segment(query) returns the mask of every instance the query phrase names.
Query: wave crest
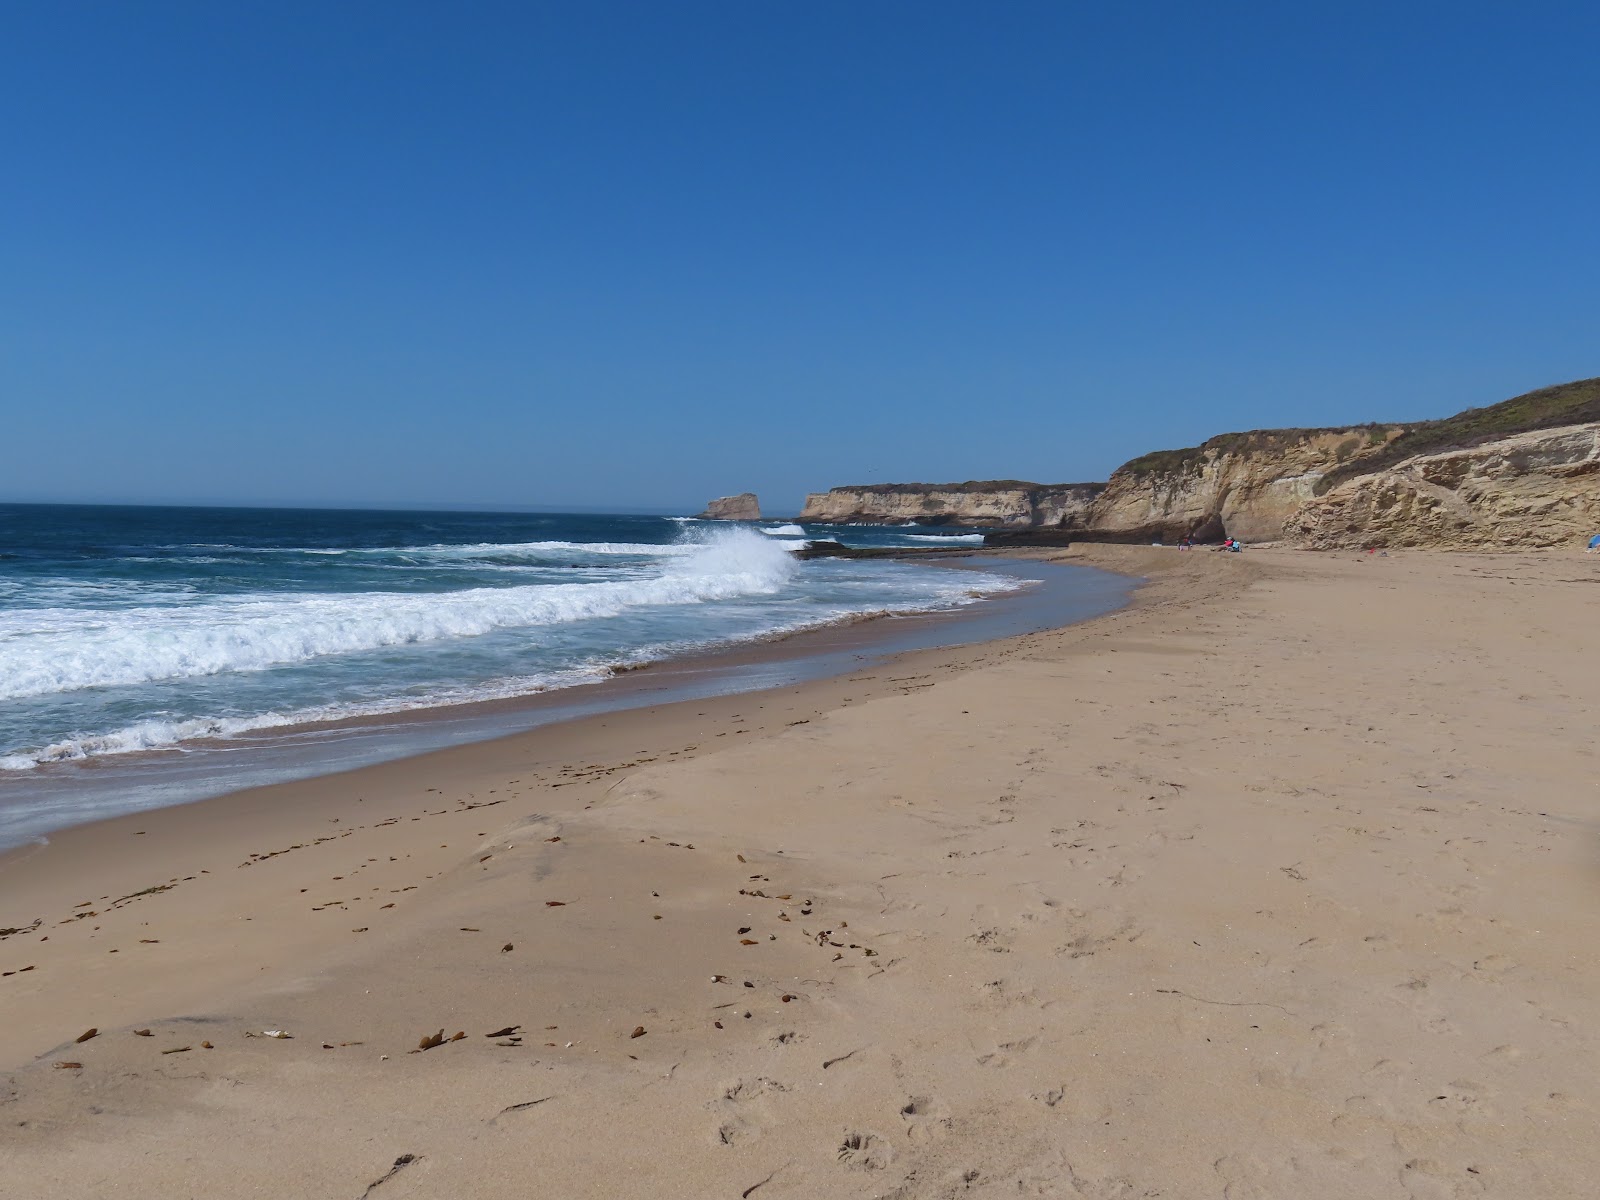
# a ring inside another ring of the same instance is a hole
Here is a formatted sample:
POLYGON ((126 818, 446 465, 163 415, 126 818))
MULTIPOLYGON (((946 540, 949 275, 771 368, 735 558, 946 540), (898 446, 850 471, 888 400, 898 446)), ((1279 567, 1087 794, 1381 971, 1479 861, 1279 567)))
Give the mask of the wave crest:
POLYGON ((326 657, 455 638, 470 638, 503 629, 534 627, 605 618, 643 607, 692 604, 777 593, 797 567, 787 548, 746 530, 725 528, 673 547, 651 547, 672 555, 656 574, 643 578, 590 583, 543 584, 427 593, 326 593, 259 595, 123 608, 33 610, 0 617, 0 700, 227 673, 257 671, 326 657))

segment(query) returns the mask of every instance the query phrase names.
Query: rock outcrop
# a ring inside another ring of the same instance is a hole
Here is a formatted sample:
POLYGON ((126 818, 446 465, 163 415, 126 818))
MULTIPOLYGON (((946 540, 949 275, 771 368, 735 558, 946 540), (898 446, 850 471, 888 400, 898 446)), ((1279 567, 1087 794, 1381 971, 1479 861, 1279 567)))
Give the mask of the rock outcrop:
POLYGON ((1400 425, 1280 430, 1220 435, 1193 449, 1156 452, 1119 467, 1094 506, 1084 540, 1144 542, 1178 540, 1186 536, 1209 541, 1233 535, 1249 543, 1279 539, 1286 521, 1313 495, 1324 476, 1334 468, 1377 452, 1405 430, 1400 425))
POLYGON ((1230 533, 1247 541, 1275 540, 1286 519, 1308 500, 1327 470, 1385 445, 1401 428, 1376 426, 1344 429, 1292 430, 1223 435, 1190 450, 1156 452, 1124 465, 1104 484, 1043 485, 1014 481, 950 484, 899 484, 841 487, 808 496, 800 520, 839 523, 861 522, 1072 531, 1083 541, 1174 541, 1187 536, 1219 540, 1230 533))
POLYGON ((1285 537, 1295 544, 1315 549, 1429 546, 1471 548, 1514 545, 1541 546, 1580 544, 1600 530, 1600 421, 1518 434, 1469 448, 1411 457, 1379 471, 1350 478, 1301 506, 1286 522, 1285 537))
POLYGON ((941 484, 889 484, 839 487, 808 495, 799 518, 800 522, 953 525, 976 527, 1083 527, 1094 500, 1105 487, 1101 484, 1043 485, 1013 480, 941 484))
POLYGON ((1149 453, 1120 467, 1106 484, 1041 485, 1012 480, 950 484, 889 484, 837 488, 808 496, 802 521, 946 524, 1017 532, 1013 539, 1141 542, 1236 537, 1246 542, 1284 540, 1309 547, 1554 545, 1586 540, 1600 530, 1600 378, 1549 387, 1439 420, 1333 428, 1268 430, 1219 435, 1194 448, 1149 453))
POLYGON ((737 495, 719 498, 709 501, 704 512, 697 515, 702 519, 746 521, 755 521, 761 519, 758 497, 753 493, 746 492, 737 495))

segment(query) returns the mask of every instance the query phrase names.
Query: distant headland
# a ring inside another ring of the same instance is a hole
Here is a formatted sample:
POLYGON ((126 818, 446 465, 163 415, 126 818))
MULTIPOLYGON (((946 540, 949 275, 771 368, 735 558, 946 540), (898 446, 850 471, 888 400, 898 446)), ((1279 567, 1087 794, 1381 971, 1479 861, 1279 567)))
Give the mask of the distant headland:
POLYGON ((942 525, 1036 533, 1041 539, 1116 542, 1242 539, 1247 542, 1275 541, 1316 549, 1421 546, 1473 548, 1580 544, 1600 530, 1600 377, 1542 389, 1440 420, 1220 434, 1196 447, 1148 453, 1119 467, 1106 483, 1040 484, 1015 480, 841 486, 808 496, 799 520, 823 523, 874 522, 942 525))

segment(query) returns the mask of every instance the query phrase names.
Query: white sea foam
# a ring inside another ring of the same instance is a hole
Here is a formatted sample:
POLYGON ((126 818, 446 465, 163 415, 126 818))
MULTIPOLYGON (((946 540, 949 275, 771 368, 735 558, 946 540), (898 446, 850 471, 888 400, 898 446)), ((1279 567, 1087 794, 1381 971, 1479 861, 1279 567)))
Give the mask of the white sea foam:
MULTIPOLYGON (((171 721, 155 719, 140 721, 110 733, 74 736, 36 749, 23 750, 0 756, 0 770, 30 770, 42 764, 109 754, 130 753, 173 745, 181 741, 234 736, 242 733, 295 723, 293 715, 270 713, 248 718, 201 718, 171 721)), ((308 715, 306 721, 317 719, 308 715)))
MULTIPOLYGON (((479 543, 441 543, 421 545, 377 547, 325 548, 272 547, 255 549, 253 553, 293 555, 337 556, 358 559, 374 557, 437 557, 449 559, 469 559, 487 556, 536 556, 585 554, 596 555, 669 556, 693 553, 694 544, 685 542, 657 543, 583 542, 559 540, 546 540, 518 543, 493 542, 479 543)), ((189 563, 202 560, 184 559, 189 563)))
POLYGON ((173 605, 20 610, 0 614, 0 700, 227 673, 256 671, 338 655, 455 638, 470 638, 503 629, 535 627, 611 617, 646 606, 687 604, 777 593, 790 578, 796 564, 785 546, 736 528, 681 547, 651 576, 601 582, 546 584, 427 593, 278 593, 196 599, 173 605))
POLYGON ((918 541, 955 544, 983 544, 985 534, 979 534, 951 535, 909 534, 902 535, 909 539, 918 541))
MULTIPOLYGON (((47 745, 0 754, 0 771, 28 771, 45 764, 96 757, 182 748, 185 743, 233 738, 254 732, 368 718, 531 695, 538 692, 597 682, 609 676, 610 668, 621 663, 638 664, 715 644, 715 639, 635 647, 620 659, 598 661, 544 674, 507 677, 470 685, 438 687, 422 693, 365 702, 319 705, 245 716, 207 716, 183 719, 148 718, 105 733, 73 735, 47 745)), ((860 607, 836 606, 781 622, 746 635, 757 639, 785 635, 858 617, 863 612, 898 614, 962 607, 983 596, 1014 591, 1026 585, 1010 578, 982 573, 963 574, 959 577, 937 583, 917 598, 890 602, 868 601, 860 607)), ((712 566, 743 563, 738 540, 752 535, 733 530, 704 548, 712 566)))
POLYGON ((680 556, 694 554, 703 543, 695 542, 652 543, 574 542, 560 540, 517 543, 448 544, 354 551, 350 553, 394 555, 420 555, 456 558, 574 555, 680 556))
POLYGON ((539 675, 508 678, 469 688, 441 688, 422 695, 364 703, 311 706, 294 710, 245 716, 209 717, 169 720, 155 718, 138 721, 110 732, 72 736, 50 744, 0 755, 0 770, 30 770, 49 763, 173 748, 189 742, 226 739, 259 731, 391 715, 399 713, 530 695, 541 691, 596 682, 609 676, 604 665, 539 675))
MULTIPOLYGON (((545 540, 531 542, 439 543, 420 545, 334 548, 258 547, 248 549, 251 554, 348 557, 358 559, 367 557, 422 556, 468 559, 485 556, 501 556, 567 554, 666 556, 693 553, 694 544, 683 542, 661 543, 578 542, 564 540, 545 540)), ((189 564, 211 561, 248 561, 228 559, 183 558, 181 562, 189 564)), ((153 559, 128 559, 127 561, 161 561, 153 559)))
MULTIPOLYGON (((822 562, 801 568, 790 553, 808 544, 798 523, 746 529, 687 521, 674 544, 558 541, 419 545, 377 548, 191 546, 186 549, 268 553, 287 565, 244 592, 229 590, 245 581, 197 571, 192 579, 129 576, 96 580, 63 576, 0 581, 0 771, 25 771, 44 763, 194 746, 263 731, 505 698, 602 679, 609 667, 778 635, 876 612, 904 613, 956 607, 1016 585, 998 576, 884 564, 822 562), (337 590, 354 569, 383 590, 337 590), (465 584, 504 579, 505 586, 448 587, 458 569, 465 584), (295 591, 308 578, 330 580, 314 592, 295 591), (321 553, 315 569, 291 556, 321 553)), ((171 562, 192 568, 224 560, 210 554, 171 562)))

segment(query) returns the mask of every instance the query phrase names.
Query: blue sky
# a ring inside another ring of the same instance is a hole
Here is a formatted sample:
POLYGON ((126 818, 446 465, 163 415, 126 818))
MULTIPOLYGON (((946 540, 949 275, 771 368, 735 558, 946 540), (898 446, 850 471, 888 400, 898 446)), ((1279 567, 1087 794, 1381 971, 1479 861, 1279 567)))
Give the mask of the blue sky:
POLYGON ((804 491, 850 482, 1020 477, 1050 482, 1101 478, 1127 457, 1231 429, 1434 416, 1600 371, 1600 145, 1600 7, 1591 4, 789 3, 81 3, 9 5, 0 17, 0 409, 7 440, 1 499, 691 507, 711 494, 755 488, 772 511, 792 510, 804 491))

